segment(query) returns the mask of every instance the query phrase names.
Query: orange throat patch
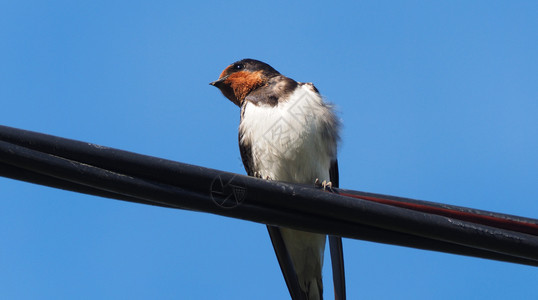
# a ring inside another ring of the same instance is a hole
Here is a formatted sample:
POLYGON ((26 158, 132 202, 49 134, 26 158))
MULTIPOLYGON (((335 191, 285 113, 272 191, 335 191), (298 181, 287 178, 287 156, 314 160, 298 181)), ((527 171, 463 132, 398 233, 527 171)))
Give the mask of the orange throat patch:
POLYGON ((251 72, 245 71, 241 71, 239 72, 233 73, 223 82, 230 86, 234 93, 235 99, 231 99, 234 103, 240 106, 249 92, 262 85, 264 81, 262 75, 262 71, 251 72))

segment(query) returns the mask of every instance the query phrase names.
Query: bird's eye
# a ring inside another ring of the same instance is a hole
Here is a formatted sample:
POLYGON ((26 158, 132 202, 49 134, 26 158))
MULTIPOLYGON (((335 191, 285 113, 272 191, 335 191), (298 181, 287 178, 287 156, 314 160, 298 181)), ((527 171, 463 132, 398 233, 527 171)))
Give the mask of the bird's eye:
POLYGON ((233 68, 236 70, 240 70, 244 68, 244 65, 242 64, 235 64, 233 68))

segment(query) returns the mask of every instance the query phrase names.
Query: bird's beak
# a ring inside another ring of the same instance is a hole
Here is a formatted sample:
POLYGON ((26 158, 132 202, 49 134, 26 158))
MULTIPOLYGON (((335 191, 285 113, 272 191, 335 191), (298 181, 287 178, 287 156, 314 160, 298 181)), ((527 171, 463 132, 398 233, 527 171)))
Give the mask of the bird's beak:
POLYGON ((227 76, 220 78, 217 80, 209 83, 209 84, 218 88, 219 88, 222 83, 229 77, 227 76))

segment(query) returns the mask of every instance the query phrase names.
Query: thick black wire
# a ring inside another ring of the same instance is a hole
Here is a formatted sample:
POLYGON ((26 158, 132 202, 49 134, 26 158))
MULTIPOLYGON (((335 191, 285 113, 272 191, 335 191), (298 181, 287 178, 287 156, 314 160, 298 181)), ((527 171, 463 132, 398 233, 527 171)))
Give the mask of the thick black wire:
MULTIPOLYGON (((8 142, 46 153, 81 162, 108 170, 169 184, 187 187, 191 189, 206 191, 208 187, 205 179, 218 177, 223 172, 216 170, 134 153, 93 144, 9 127, 0 125, 0 140, 8 142)), ((371 196, 403 202, 415 203, 458 211, 468 212, 473 214, 490 216, 523 222, 538 224, 538 220, 457 206, 399 197, 362 192, 343 189, 335 189, 340 192, 362 196, 371 196)))
POLYGON ((128 201, 202 211, 264 223, 323 233, 387 243, 533 265, 538 265, 538 238, 528 235, 417 212, 321 192, 315 189, 276 182, 270 182, 229 173, 159 159, 122 151, 1 126, 0 131, 0 140, 15 142, 23 145, 0 142, 0 175, 91 194, 128 201), (232 209, 219 207, 210 197, 211 185, 216 178, 223 178, 223 181, 247 189, 244 202, 232 209))
MULTIPOLYGON (((206 191, 210 188, 207 184, 207 178, 211 180, 225 172, 193 165, 186 164, 111 148, 88 143, 9 127, 0 125, 0 140, 72 160, 81 162, 107 170, 129 175, 148 179, 196 190, 206 191)), ((362 196, 371 196, 403 202, 413 203, 482 215, 529 223, 538 225, 538 220, 516 216, 445 204, 392 196, 369 193, 343 189, 334 189, 340 192, 362 196)))

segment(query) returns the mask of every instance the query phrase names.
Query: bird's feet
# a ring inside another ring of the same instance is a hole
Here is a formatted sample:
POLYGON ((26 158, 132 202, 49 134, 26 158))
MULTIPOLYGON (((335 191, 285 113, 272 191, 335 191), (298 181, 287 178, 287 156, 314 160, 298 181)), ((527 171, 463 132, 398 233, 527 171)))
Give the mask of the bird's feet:
POLYGON ((322 188, 323 190, 327 190, 332 192, 333 191, 332 187, 332 183, 333 182, 324 180, 325 181, 320 182, 318 178, 316 178, 315 183, 314 183, 317 188, 322 188))
POLYGON ((260 179, 273 180, 268 176, 263 177, 260 172, 254 172, 253 176, 260 179))

